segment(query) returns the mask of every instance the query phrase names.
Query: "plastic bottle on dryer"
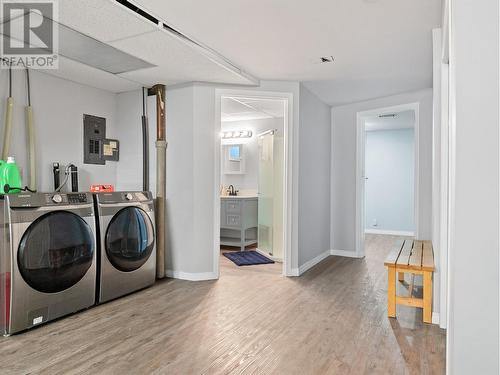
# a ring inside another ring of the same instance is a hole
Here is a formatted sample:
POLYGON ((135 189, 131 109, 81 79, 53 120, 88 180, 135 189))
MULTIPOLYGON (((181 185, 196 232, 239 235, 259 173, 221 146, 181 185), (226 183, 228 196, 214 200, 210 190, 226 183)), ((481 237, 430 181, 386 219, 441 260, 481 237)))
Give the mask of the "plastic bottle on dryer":
POLYGON ((22 181, 20 172, 14 157, 8 157, 7 162, 0 160, 0 194, 11 193, 19 193, 22 186, 22 181), (5 189, 7 184, 10 189, 5 189))

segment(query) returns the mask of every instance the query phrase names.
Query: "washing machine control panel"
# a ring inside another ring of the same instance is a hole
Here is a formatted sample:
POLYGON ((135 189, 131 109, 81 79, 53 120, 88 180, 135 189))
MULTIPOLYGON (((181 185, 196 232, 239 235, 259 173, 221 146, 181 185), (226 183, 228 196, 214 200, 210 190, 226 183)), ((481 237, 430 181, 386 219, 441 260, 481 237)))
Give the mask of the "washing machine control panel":
POLYGON ((138 203, 149 202, 153 200, 151 192, 131 191, 126 191, 124 192, 114 192, 98 193, 96 194, 98 202, 98 204, 105 204, 128 203, 138 203))

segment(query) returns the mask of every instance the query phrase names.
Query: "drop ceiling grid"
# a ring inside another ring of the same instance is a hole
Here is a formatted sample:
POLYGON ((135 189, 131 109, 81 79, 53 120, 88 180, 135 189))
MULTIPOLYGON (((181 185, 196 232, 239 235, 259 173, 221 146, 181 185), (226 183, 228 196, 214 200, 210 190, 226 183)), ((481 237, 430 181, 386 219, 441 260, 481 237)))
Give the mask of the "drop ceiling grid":
POLYGON ((59 22, 80 32, 103 42, 108 42, 132 37, 138 35, 157 30, 157 26, 141 18, 133 12, 118 4, 113 0, 65 0, 59 2, 59 22))
POLYGON ((143 85, 152 85, 159 82, 169 85, 188 82, 209 82, 248 85, 251 81, 238 73, 211 59, 196 47, 190 46, 184 41, 153 24, 112 0, 65 0, 58 3, 59 7, 59 23, 97 40, 103 42, 139 58, 158 66, 152 68, 142 69, 117 75, 108 73, 60 56, 59 70, 46 71, 48 74, 113 92, 121 92, 135 89, 143 85))

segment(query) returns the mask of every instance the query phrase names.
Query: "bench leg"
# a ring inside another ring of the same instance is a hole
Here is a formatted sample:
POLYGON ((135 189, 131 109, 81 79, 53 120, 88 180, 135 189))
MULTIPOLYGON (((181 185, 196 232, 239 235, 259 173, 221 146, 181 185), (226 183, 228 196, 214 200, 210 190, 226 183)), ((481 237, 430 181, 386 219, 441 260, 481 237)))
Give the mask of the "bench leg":
POLYGON ((400 282, 404 282, 405 278, 404 280, 404 274, 405 276, 404 272, 398 272, 398 279, 400 282))
POLYGON ((423 276, 424 280, 423 297, 424 302, 423 313, 423 319, 424 323, 432 323, 432 295, 433 291, 432 278, 432 272, 426 271, 423 276))
POLYGON ((396 271, 394 267, 388 267, 388 293, 387 297, 388 301, 388 317, 396 317, 396 271))

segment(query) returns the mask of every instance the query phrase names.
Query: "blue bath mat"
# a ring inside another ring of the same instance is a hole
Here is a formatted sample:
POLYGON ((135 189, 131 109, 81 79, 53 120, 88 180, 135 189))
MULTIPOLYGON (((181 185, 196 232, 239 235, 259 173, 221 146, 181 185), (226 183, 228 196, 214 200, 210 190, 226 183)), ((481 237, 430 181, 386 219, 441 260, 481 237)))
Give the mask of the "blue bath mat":
POLYGON ((228 252, 222 254, 239 266, 243 266, 263 264, 269 264, 276 263, 270 259, 255 251, 240 251, 242 252, 226 253, 228 252))

